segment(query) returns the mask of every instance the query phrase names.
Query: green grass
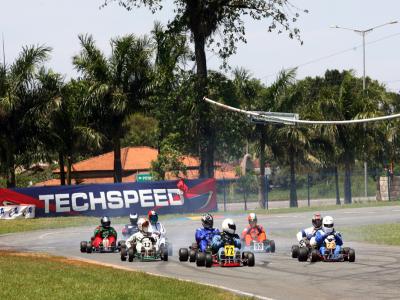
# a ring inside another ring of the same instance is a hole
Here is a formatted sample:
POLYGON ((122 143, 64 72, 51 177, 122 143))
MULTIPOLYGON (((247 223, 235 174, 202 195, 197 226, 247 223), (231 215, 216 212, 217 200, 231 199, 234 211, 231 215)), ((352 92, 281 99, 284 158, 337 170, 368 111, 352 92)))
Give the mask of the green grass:
POLYGON ((400 246, 400 223, 394 223, 392 224, 384 224, 368 225, 356 227, 346 227, 340 230, 343 234, 345 240, 350 240, 366 242, 370 243, 400 246))
POLYGON ((0 252, 0 278, 2 278, 2 285, 0 291, 0 299, 7 299, 85 299, 175 299, 248 299, 220 289, 194 283, 150 275, 144 273, 121 270, 54 256, 22 253, 0 252))

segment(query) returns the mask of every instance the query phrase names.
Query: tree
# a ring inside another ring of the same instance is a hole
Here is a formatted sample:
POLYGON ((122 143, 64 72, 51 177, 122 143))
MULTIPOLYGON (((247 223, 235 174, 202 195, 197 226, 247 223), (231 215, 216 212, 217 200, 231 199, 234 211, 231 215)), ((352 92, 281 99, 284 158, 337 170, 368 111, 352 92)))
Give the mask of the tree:
MULTIPOLYGON (((299 38, 299 32, 297 28, 291 29, 292 22, 296 21, 300 14, 296 12, 293 16, 291 12, 293 7, 288 0, 274 2, 259 0, 235 1, 222 0, 216 1, 190 0, 174 1, 175 7, 175 15, 173 20, 168 23, 171 32, 189 32, 194 44, 197 80, 194 116, 197 124, 196 128, 199 142, 200 170, 200 177, 214 177, 214 170, 215 132, 209 121, 210 115, 210 107, 201 99, 208 94, 207 85, 207 63, 205 50, 207 46, 215 45, 219 55, 224 61, 226 66, 226 59, 236 51, 236 42, 241 41, 246 42, 243 16, 249 16, 255 20, 267 19, 272 20, 268 27, 268 31, 273 31, 280 25, 279 33, 283 30, 289 31, 289 38, 299 38), (216 39, 217 34, 223 34, 221 40, 216 39)), ((128 10, 143 5, 148 7, 154 12, 162 8, 162 0, 104 0, 104 7, 111 2, 116 2, 128 10)))
POLYGON ((95 129, 103 134, 108 140, 112 141, 114 154, 114 182, 122 182, 121 151, 121 139, 124 135, 123 123, 134 112, 139 111, 150 95, 152 78, 152 66, 151 62, 152 50, 150 42, 146 37, 138 38, 133 35, 129 35, 111 40, 112 54, 108 59, 96 46, 94 39, 89 35, 80 35, 79 39, 82 47, 80 54, 73 58, 73 63, 89 85, 89 94, 85 99, 83 108, 90 120, 94 123, 95 129))

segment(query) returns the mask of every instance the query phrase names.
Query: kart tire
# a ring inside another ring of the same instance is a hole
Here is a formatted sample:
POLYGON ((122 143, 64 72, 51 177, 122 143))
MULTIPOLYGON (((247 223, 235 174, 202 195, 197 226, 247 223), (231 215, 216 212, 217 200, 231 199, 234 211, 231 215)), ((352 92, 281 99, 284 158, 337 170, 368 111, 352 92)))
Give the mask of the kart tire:
POLYGON ((292 252, 292 258, 298 258, 299 254, 299 248, 301 248, 297 245, 293 245, 291 250, 292 252))
POLYGON ((269 242, 270 248, 269 246, 270 250, 269 252, 274 253, 275 253, 275 244, 274 240, 270 240, 270 244, 269 242))
POLYGON ((349 250, 348 257, 348 261, 350 262, 354 262, 355 260, 355 250, 350 248, 349 250))
POLYGON ((134 250, 133 248, 129 248, 128 253, 128 261, 131 262, 133 261, 134 257, 134 250))
POLYGON ((252 267, 255 265, 255 257, 253 253, 252 252, 248 252, 247 259, 247 266, 252 267))
POLYGON ((120 253, 121 257, 121 261, 126 261, 127 251, 126 244, 125 247, 121 247, 121 251, 120 253))
POLYGON ((195 262, 196 260, 196 251, 191 249, 189 252, 189 262, 195 262))
POLYGON ((348 261, 349 259, 349 254, 348 256, 350 248, 348 247, 343 247, 341 251, 341 253, 343 256, 344 261, 348 261))
POLYGON ((91 242, 88 242, 87 245, 86 249, 86 253, 92 253, 92 249, 93 251, 92 246, 91 242))
POLYGON ((205 258, 205 264, 206 268, 210 268, 212 265, 213 261, 212 254, 210 253, 206 253, 205 258))
POLYGON ((81 241, 80 244, 80 251, 83 253, 85 253, 87 248, 87 242, 85 241, 81 241))
POLYGON ((303 262, 307 261, 309 252, 307 248, 305 247, 300 247, 299 250, 298 257, 298 261, 303 262))
POLYGON ((319 257, 319 254, 317 249, 313 249, 311 253, 311 262, 317 262, 319 257))
POLYGON ((205 266, 206 260, 206 254, 202 252, 198 252, 197 255, 196 261, 196 265, 199 267, 205 266))
POLYGON ((180 248, 179 251, 179 261, 186 261, 188 260, 189 252, 188 254, 188 249, 186 248, 180 248))

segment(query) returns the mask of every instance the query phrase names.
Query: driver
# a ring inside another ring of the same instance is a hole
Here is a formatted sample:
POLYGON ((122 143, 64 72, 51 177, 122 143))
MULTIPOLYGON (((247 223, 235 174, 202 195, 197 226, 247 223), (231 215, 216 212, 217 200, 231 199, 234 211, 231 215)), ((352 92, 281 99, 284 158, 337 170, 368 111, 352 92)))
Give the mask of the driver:
POLYGON ((313 226, 306 228, 302 230, 297 233, 297 238, 301 246, 306 246, 306 244, 311 244, 309 245, 314 246, 316 245, 315 236, 317 232, 321 229, 322 225, 322 219, 321 215, 318 211, 316 214, 315 212, 312 218, 312 224, 313 226))
POLYGON ((158 215, 156 211, 151 209, 148 213, 148 218, 150 222, 149 231, 159 239, 159 242, 160 246, 165 246, 166 242, 166 230, 162 223, 158 221, 158 215))
POLYGON ((151 233, 149 230, 149 225, 150 227, 149 221, 145 218, 139 218, 138 222, 137 223, 138 229, 139 231, 130 236, 127 240, 126 243, 127 248, 133 248, 135 252, 136 250, 136 246, 138 242, 140 243, 142 239, 148 237, 153 243, 157 240, 156 239, 151 233))
POLYGON ((251 213, 248 215, 248 219, 249 225, 243 230, 242 235, 242 239, 245 243, 246 246, 250 246, 250 245, 252 241, 263 242, 267 239, 265 230, 264 229, 262 225, 258 225, 257 222, 257 217, 255 213, 251 213))
POLYGON ((315 239, 320 251, 321 255, 324 255, 326 250, 325 243, 325 239, 330 239, 335 241, 336 246, 334 252, 334 258, 339 258, 342 244, 343 246, 343 241, 340 233, 335 231, 334 226, 334 222, 333 217, 329 216, 327 216, 323 218, 322 227, 316 234, 315 239))
POLYGON ((122 230, 122 235, 125 237, 129 237, 133 234, 138 231, 138 225, 137 227, 138 218, 138 214, 136 213, 132 214, 130 214, 129 219, 130 219, 130 223, 125 225, 123 229, 122 230))
POLYGON ((207 213, 202 216, 201 220, 203 228, 200 228, 196 229, 195 235, 195 239, 198 246, 201 252, 205 252, 207 249, 207 247, 211 245, 212 240, 214 236, 219 234, 219 230, 215 228, 213 228, 213 217, 211 214, 207 213))
POLYGON ((96 227, 94 234, 92 238, 92 246, 96 248, 101 247, 99 246, 103 243, 103 239, 107 238, 110 245, 115 245, 117 238, 117 233, 114 228, 109 225, 111 225, 111 221, 109 217, 104 215, 101 219, 101 225, 96 227))
POLYGON ((217 252, 219 257, 224 253, 224 246, 227 245, 234 245, 236 254, 237 252, 241 248, 241 244, 240 237, 235 233, 236 231, 236 225, 234 221, 232 219, 228 218, 223 221, 222 226, 222 233, 214 236, 212 240, 212 247, 215 253, 216 252, 217 252))

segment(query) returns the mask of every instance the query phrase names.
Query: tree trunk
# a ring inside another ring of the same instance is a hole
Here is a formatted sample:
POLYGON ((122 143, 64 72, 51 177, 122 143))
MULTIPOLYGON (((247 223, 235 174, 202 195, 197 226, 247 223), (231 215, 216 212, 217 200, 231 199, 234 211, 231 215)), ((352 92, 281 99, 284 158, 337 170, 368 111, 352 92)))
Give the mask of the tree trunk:
POLYGON ((292 150, 294 150, 293 147, 290 147, 289 152, 290 158, 290 207, 298 207, 297 194, 296 180, 295 165, 295 151, 292 150))
POLYGON ((338 169, 336 165, 334 168, 335 183, 336 195, 336 203, 337 205, 341 205, 340 195, 339 190, 339 186, 338 169))
POLYGON ((65 185, 65 168, 64 159, 64 155, 60 150, 59 155, 59 161, 60 177, 60 185, 65 185))
POLYGON ((15 167, 15 160, 14 153, 11 151, 6 154, 7 156, 7 178, 6 182, 7 188, 13 188, 16 186, 15 167))
POLYGON ((344 187, 344 203, 347 204, 351 204, 352 202, 351 180, 351 167, 352 161, 351 163, 350 155, 347 153, 345 153, 345 163, 344 161, 345 166, 345 170, 344 187))
POLYGON ((261 208, 265 208, 266 199, 265 198, 266 189, 265 170, 265 142, 266 138, 265 127, 262 125, 257 125, 257 128, 260 132, 260 137, 259 141, 260 151, 259 159, 260 171, 258 186, 258 199, 259 207, 261 208))
POLYGON ((70 185, 72 184, 72 158, 70 152, 67 157, 67 184, 70 185))
POLYGON ((115 136, 113 139, 114 153, 114 183, 117 183, 122 182, 122 174, 121 155, 121 149, 119 136, 115 136))

